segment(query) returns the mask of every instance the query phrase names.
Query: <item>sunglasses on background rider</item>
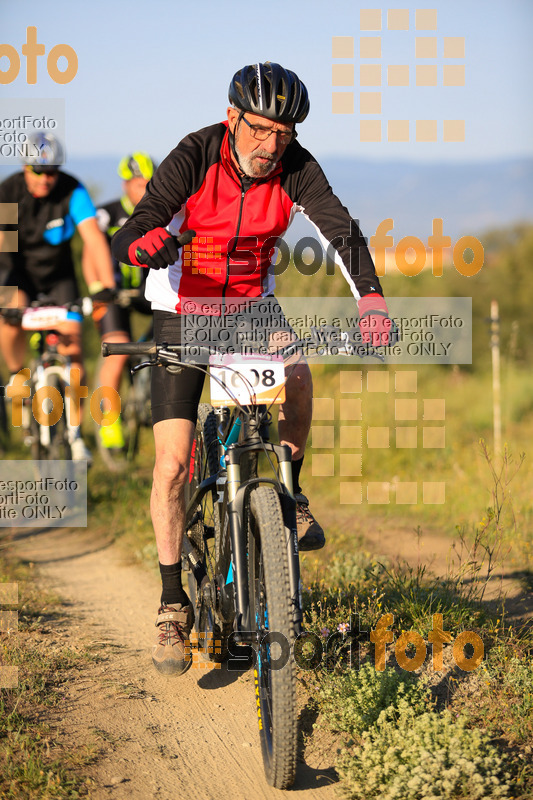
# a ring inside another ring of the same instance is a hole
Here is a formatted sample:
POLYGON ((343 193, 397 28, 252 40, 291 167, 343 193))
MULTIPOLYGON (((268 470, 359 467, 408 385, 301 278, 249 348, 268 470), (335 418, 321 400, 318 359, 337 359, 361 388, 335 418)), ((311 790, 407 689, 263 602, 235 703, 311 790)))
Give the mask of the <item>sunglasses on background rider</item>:
POLYGON ((54 176, 58 174, 59 170, 58 166, 44 166, 36 165, 38 166, 29 165, 29 169, 36 175, 40 175, 44 174, 54 176))

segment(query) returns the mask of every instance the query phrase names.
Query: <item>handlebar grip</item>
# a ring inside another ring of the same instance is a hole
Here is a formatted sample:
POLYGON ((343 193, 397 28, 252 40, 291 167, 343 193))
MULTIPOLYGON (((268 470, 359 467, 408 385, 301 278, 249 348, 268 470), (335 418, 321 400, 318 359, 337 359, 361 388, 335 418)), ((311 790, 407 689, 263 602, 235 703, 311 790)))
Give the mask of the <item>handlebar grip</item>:
POLYGON ((148 356, 157 354, 157 346, 155 342, 136 342, 120 343, 104 342, 101 346, 101 352, 104 357, 112 355, 131 355, 148 356))
POLYGON ((196 231, 189 229, 182 233, 180 236, 174 237, 179 247, 183 247, 192 241, 192 240, 196 235, 196 231))
POLYGON ((100 303, 107 304, 111 303, 115 301, 117 297, 118 291, 116 288, 105 287, 99 291, 91 295, 91 299, 93 303, 100 303))

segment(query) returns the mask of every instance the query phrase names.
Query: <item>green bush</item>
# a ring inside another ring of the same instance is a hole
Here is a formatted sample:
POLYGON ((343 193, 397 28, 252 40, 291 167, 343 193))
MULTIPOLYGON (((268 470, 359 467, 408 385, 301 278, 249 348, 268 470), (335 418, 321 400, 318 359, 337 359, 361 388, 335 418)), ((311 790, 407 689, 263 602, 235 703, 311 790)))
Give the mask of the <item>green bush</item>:
POLYGON ((389 667, 383 672, 378 672, 372 664, 366 662, 358 671, 352 670, 339 676, 334 674, 324 676, 318 690, 317 697, 323 720, 334 730, 346 733, 353 737, 361 734, 375 724, 383 710, 390 708, 398 708, 403 705, 409 706, 416 713, 420 714, 426 711, 431 701, 429 689, 408 674, 401 675, 389 667))
POLYGON ((419 714, 403 700, 399 709, 389 708, 381 713, 375 726, 364 733, 362 746, 348 746, 342 751, 337 767, 344 781, 343 794, 351 800, 370 800, 375 797, 384 800, 423 800, 500 798, 509 796, 509 776, 504 771, 504 762, 495 749, 478 730, 468 730, 465 717, 454 718, 448 710, 442 713, 430 712, 419 714))

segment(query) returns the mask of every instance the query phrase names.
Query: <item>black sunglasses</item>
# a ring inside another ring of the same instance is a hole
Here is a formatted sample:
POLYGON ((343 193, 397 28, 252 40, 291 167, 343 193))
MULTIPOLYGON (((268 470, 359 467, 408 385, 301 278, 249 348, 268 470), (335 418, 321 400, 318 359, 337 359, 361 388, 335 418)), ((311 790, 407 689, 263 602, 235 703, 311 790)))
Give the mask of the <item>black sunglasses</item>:
POLYGON ((59 171, 57 167, 53 166, 37 166, 29 165, 32 172, 37 175, 45 174, 53 176, 57 175, 59 171))

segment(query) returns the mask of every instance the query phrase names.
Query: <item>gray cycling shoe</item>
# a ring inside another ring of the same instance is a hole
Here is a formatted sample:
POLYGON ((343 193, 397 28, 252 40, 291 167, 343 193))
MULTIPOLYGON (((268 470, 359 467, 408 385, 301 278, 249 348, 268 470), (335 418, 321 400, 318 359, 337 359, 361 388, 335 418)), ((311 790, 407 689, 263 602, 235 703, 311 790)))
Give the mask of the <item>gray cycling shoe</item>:
POLYGON ((309 499, 304 495, 299 493, 295 494, 296 504, 296 518, 298 539, 299 551, 306 551, 317 550, 324 547, 326 542, 324 532, 322 528, 313 516, 309 509, 309 499))
POLYGON ((152 647, 152 661, 156 669, 164 675, 180 675, 187 671, 191 665, 192 661, 191 649, 189 637, 194 621, 194 612, 191 604, 184 606, 178 603, 171 606, 163 604, 159 610, 157 619, 155 624, 158 630, 155 643, 152 647))

